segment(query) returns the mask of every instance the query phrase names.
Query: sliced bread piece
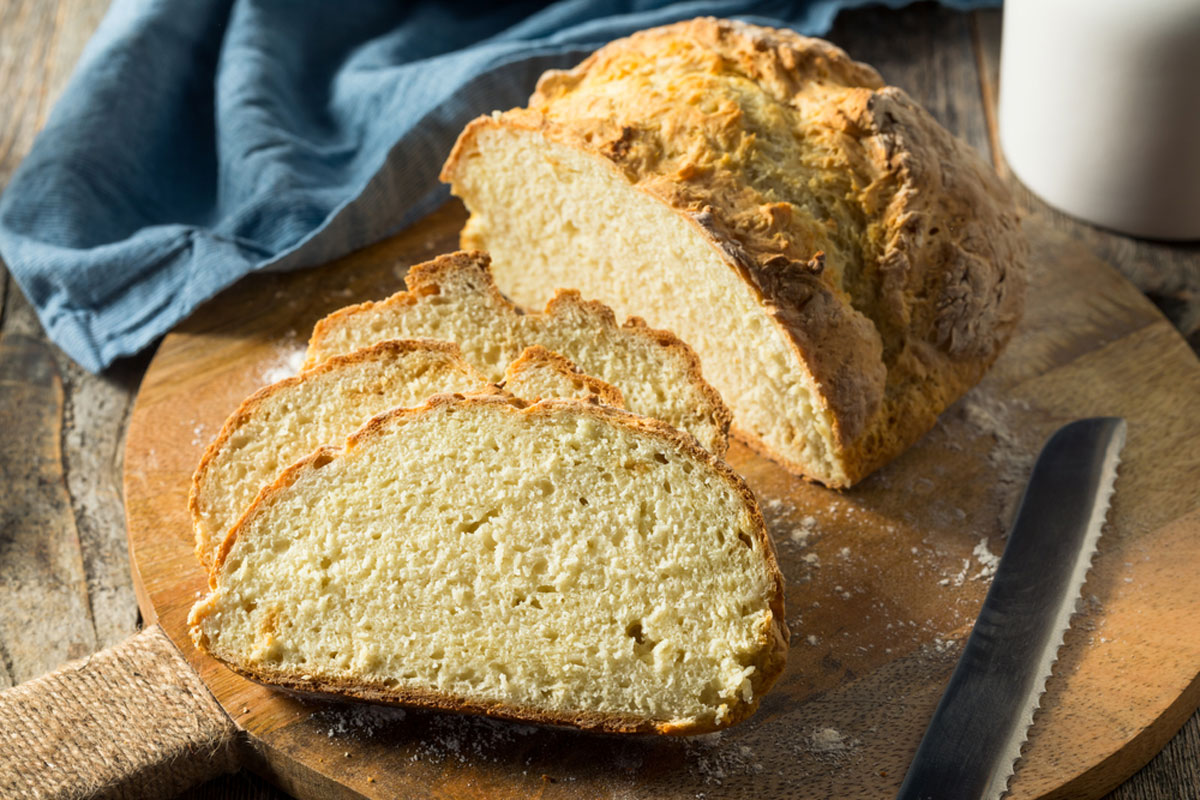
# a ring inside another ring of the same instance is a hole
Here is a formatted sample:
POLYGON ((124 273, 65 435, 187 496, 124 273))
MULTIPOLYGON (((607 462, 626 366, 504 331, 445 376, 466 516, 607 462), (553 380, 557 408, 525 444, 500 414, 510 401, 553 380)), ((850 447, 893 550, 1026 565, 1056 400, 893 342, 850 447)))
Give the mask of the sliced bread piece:
POLYGON ((786 646, 781 577, 757 505, 744 483, 729 467, 673 428, 659 421, 576 400, 545 401, 528 407, 507 395, 475 397, 441 396, 416 409, 398 409, 375 418, 337 451, 324 448, 287 470, 239 521, 218 556, 213 590, 191 610, 191 634, 197 646, 245 676, 290 689, 616 732, 699 733, 730 725, 750 715, 783 668, 786 646))
POLYGON ((370 347, 329 360, 262 389, 247 398, 227 420, 203 456, 193 478, 189 499, 198 559, 207 567, 211 567, 217 550, 230 528, 250 505, 260 490, 272 483, 284 469, 323 445, 338 445, 373 416, 398 406, 418 406, 437 393, 485 391, 491 384, 462 358, 456 345, 441 340, 381 341, 370 347))
POLYGON ((506 370, 502 385, 505 391, 531 404, 542 399, 570 399, 591 400, 615 408, 624 409, 624 401, 620 390, 608 383, 583 373, 568 359, 539 345, 535 345, 526 349, 506 370))
POLYGON ((695 352, 670 332, 648 328, 640 319, 632 318, 619 327, 611 310, 599 303, 584 301, 576 291, 558 291, 541 314, 523 314, 495 288, 485 252, 456 252, 410 268, 406 278, 408 290, 381 301, 343 308, 317 323, 310 341, 306 364, 313 365, 329 357, 352 351, 384 338, 430 338, 454 341, 461 347, 464 357, 491 381, 502 381, 506 367, 528 346, 541 345, 570 359, 579 369, 620 389, 628 410, 664 421, 694 436, 705 447, 719 456, 725 454, 730 416, 718 393, 703 379, 695 352))
POLYGON ((733 21, 697 18, 611 42, 570 71, 545 73, 527 107, 476 119, 462 134, 442 173, 472 214, 462 233, 462 246, 490 251, 498 287, 523 308, 538 308, 556 287, 570 286, 616 310, 674 331, 700 354, 705 375, 731 407, 737 434, 790 469, 831 486, 849 486, 904 450, 934 424, 938 414, 978 380, 1009 339, 1022 308, 1027 248, 1010 195, 990 166, 897 88, 885 86, 877 73, 827 42, 733 21))
MULTIPOLYGON (((282 470, 323 445, 337 445, 375 415, 399 406, 417 406, 438 393, 488 393, 496 389, 461 357, 456 344, 433 340, 389 340, 324 362, 295 376, 259 390, 239 406, 207 449, 195 473, 189 498, 198 558, 209 569, 226 534, 262 488, 271 484, 282 470)), ((604 382, 581 373, 564 357, 539 347, 526 350, 505 375, 509 393, 530 401, 558 397, 586 399, 620 408, 620 391, 604 382)))

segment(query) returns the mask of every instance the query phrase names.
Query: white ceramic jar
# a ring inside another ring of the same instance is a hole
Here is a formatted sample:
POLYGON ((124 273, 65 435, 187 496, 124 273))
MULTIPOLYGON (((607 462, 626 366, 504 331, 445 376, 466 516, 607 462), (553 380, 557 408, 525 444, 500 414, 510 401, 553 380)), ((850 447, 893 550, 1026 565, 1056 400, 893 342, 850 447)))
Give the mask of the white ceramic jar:
POLYGON ((1004 8, 999 107, 999 133, 1006 160, 1018 178, 1048 203, 1085 221, 1129 234, 1160 239, 1200 239, 1200 0, 1006 0, 1004 8))

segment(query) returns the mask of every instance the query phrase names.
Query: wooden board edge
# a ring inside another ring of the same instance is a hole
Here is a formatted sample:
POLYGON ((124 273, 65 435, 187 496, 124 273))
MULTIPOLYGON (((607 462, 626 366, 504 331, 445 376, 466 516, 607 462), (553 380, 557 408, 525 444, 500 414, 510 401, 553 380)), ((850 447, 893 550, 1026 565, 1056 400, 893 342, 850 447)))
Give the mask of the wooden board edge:
MULTIPOLYGON (((142 620, 143 626, 149 626, 157 623, 159 617, 142 575, 137 555, 135 528, 142 523, 136 516, 133 504, 129 498, 140 495, 135 473, 131 470, 129 465, 136 462, 136 458, 131 458, 140 442, 136 432, 141 429, 142 423, 140 418, 144 412, 140 388, 135 398, 126 429, 126 437, 124 445, 122 485, 126 543, 130 561, 131 579, 142 620)), ((176 647, 181 647, 165 626, 164 630, 176 647)), ((158 356, 157 352, 147 369, 148 373, 158 356)))
POLYGON ((1160 753, 1200 706, 1200 670, 1177 699, 1154 720, 1117 751, 1087 771, 1054 790, 1042 796, 1039 800, 1067 800, 1071 798, 1103 798, 1126 782, 1160 753))

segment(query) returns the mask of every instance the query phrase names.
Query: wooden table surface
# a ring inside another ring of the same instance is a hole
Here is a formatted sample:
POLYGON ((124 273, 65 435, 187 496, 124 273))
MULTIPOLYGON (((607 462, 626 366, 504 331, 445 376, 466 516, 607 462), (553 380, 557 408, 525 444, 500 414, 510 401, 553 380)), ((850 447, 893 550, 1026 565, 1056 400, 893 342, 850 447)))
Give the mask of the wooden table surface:
MULTIPOLYGON (((112 645, 136 631, 139 621, 125 541, 121 486, 124 435, 131 404, 152 352, 121 360, 101 375, 88 375, 48 341, 28 303, 0 263, 0 688, 33 678, 68 660, 112 645)), ((1128 238, 1078 223, 1048 208, 1011 178, 995 143, 995 105, 1000 26, 999 12, 956 13, 928 3, 898 11, 870 9, 843 14, 829 37, 859 59, 876 65, 889 82, 905 88, 951 130, 990 157, 1013 187, 1024 211, 1080 240, 1118 268, 1168 316, 1195 349, 1200 349, 1200 245, 1171 245, 1128 238)), ((106 6, 105 0, 4 0, 0 5, 0 188, 27 152, 106 6)), ((1195 797, 1200 786, 1200 717, 1198 713, 1150 764, 1110 795, 1111 800, 1159 800, 1195 797)), ((285 795, 249 773, 238 773, 195 788, 187 798, 281 798, 285 795)))

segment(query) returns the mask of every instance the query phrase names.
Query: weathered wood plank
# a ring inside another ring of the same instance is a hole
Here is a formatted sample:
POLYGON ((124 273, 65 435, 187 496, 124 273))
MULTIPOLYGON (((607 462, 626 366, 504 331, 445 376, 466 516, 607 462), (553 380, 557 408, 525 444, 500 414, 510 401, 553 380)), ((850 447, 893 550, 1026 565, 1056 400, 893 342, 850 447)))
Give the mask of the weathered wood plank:
POLYGON ((1084 242, 1101 258, 1115 266, 1159 307, 1187 339, 1194 350, 1200 353, 1200 243, 1171 243, 1131 238, 1083 223, 1049 206, 1027 189, 1013 174, 1004 160, 998 139, 996 99, 998 95, 1001 30, 1001 15, 998 10, 975 12, 972 21, 982 78, 993 157, 998 170, 1012 188, 1022 210, 1051 226, 1084 242))
MULTIPOLYGON (((97 647, 106 647, 127 637, 136 631, 138 616, 124 537, 124 515, 120 484, 125 423, 150 354, 123 360, 99 376, 86 373, 46 339, 34 311, 15 284, 7 296, 3 328, 4 334, 19 334, 42 343, 53 362, 62 385, 60 470, 64 479, 75 530, 79 540, 97 647)), ((54 636, 53 625, 43 628, 45 636, 54 636)))
POLYGON ((9 275, 6 267, 2 260, 0 260, 0 333, 4 330, 6 300, 9 289, 9 285, 12 279, 9 275))
POLYGON ((62 383, 49 346, 38 338, 8 331, 0 339, 0 459, 0 598, 0 655, 13 682, 20 682, 49 671, 64 661, 91 653, 96 647, 79 540, 63 474, 60 444, 63 401, 62 383))
POLYGON ((0 86, 4 87, 5 114, 0 115, 0 186, 6 184, 13 171, 30 148, 55 101, 65 85, 82 50, 107 8, 108 0, 59 0, 53 3, 42 0, 9 0, 0 9, 0 86))
POLYGON ((1193 797, 1200 786, 1200 715, 1195 715, 1158 755, 1128 781, 1109 795, 1105 800, 1176 800, 1180 798, 1193 797))
POLYGON ((4 113, 0 115, 0 185, 6 184, 16 166, 28 151, 41 124, 50 60, 49 56, 56 27, 56 4, 37 0, 11 0, 0 7, 0 84, 3 88, 4 113))
MULTIPOLYGON (((50 347, 63 382, 62 469, 79 533, 88 591, 94 615, 96 643, 102 648, 123 639, 136 629, 137 613, 124 540, 120 480, 124 423, 147 359, 137 359, 116 365, 100 377, 87 374, 54 347, 50 347)), ((18 98, 12 113, 0 122, 0 183, 4 183, 32 143, 73 70, 76 60, 107 6, 102 0, 64 0, 58 4, 33 1, 8 6, 0 20, 0 79, 8 88, 9 96, 18 98)), ((45 341, 33 310, 13 283, 0 322, 0 331, 18 331, 45 341)), ((6 286, 12 279, 5 274, 6 286)))
POLYGON ((124 535, 124 511, 121 488, 125 428, 136 390, 149 359, 149 353, 133 359, 124 359, 98 376, 90 375, 64 357, 58 358, 66 389, 63 447, 63 465, 80 540, 98 647, 107 647, 135 633, 139 616, 124 535))

